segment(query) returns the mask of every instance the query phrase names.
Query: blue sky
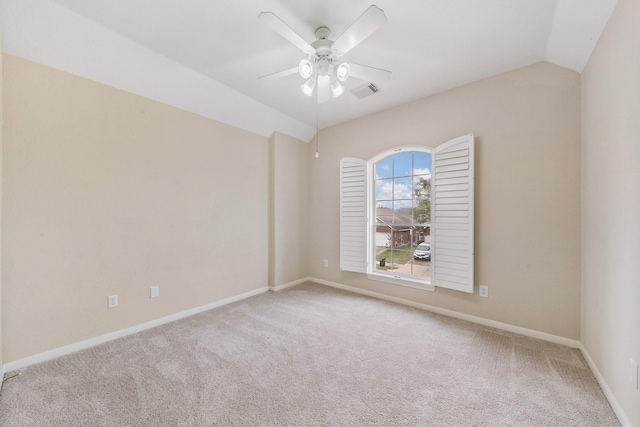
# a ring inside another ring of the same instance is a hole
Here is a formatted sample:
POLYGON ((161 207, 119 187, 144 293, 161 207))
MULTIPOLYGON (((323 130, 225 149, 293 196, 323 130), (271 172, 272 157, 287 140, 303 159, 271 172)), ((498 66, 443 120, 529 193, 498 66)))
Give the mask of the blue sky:
MULTIPOLYGON (((419 178, 415 175, 425 178, 430 178, 431 164, 432 158, 430 153, 420 152, 400 152, 400 153, 390 156, 380 161, 375 165, 376 186, 376 200, 380 200, 401 199, 409 201, 412 197, 413 191, 413 182, 419 178)), ((401 206, 397 205, 396 208, 401 206)))

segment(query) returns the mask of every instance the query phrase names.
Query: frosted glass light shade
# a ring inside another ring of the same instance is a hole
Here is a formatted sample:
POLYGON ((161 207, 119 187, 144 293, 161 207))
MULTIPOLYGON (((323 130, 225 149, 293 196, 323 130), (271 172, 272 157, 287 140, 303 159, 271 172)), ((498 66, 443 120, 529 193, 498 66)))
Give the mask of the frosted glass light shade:
POLYGON ((345 91, 345 87, 342 85, 336 80, 334 80, 330 85, 331 91, 334 98, 339 96, 345 91))
POLYGON ((344 62, 337 67, 336 72, 336 76, 340 82, 343 82, 347 80, 350 74, 350 67, 348 63, 344 62))
POLYGON ((309 78, 305 83, 300 86, 301 91, 307 96, 309 96, 309 97, 313 95, 313 91, 315 87, 316 83, 315 78, 309 78))
POLYGON ((306 59, 302 59, 299 64, 298 70, 301 77, 307 79, 311 77, 313 73, 314 69, 313 63, 306 59))

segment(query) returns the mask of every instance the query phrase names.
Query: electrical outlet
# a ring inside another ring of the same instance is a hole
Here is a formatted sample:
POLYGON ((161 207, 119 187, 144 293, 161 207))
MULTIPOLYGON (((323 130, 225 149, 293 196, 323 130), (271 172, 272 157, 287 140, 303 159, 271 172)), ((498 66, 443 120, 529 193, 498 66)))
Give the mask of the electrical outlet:
POLYGON ((631 384, 635 387, 633 388, 638 389, 639 386, 638 381, 638 364, 632 359, 630 359, 630 369, 629 373, 630 377, 629 377, 631 384))
POLYGON ((159 286, 154 286, 150 288, 150 297, 153 298, 159 297, 159 286))
POLYGON ((482 297, 486 298, 490 295, 489 294, 488 286, 480 286, 479 289, 479 296, 482 297))
POLYGON ((324 266, 325 268, 329 266, 329 263, 327 259, 325 259, 324 262, 324 266))
POLYGON ((108 296, 108 308, 113 308, 118 306, 118 295, 110 295, 112 296, 108 296))

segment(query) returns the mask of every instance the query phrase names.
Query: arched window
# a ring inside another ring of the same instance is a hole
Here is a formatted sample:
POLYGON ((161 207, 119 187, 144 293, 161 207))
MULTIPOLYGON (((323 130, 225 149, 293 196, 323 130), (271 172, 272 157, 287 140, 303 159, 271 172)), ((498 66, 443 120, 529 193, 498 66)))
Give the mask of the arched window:
POLYGON ((474 142, 473 135, 469 134, 440 145, 433 149, 426 147, 401 147, 386 151, 367 161, 354 158, 341 158, 340 233, 340 268, 345 271, 366 273, 370 279, 433 290, 438 286, 473 293, 473 252, 474 142))
POLYGON ((374 271, 417 278, 430 282, 431 248, 431 167, 432 161, 431 150, 426 148, 399 148, 382 153, 371 160, 373 176, 373 191, 370 217, 374 219, 370 232, 372 236, 372 243, 370 264, 375 264, 374 271))

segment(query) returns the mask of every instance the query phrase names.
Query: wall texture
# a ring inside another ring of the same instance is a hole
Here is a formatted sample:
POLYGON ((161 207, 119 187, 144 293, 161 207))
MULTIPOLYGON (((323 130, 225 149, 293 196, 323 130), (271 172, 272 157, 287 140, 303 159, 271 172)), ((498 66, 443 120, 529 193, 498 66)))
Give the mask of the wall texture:
POLYGON ((308 237, 308 180, 309 154, 306 143, 280 133, 275 133, 270 139, 270 243, 270 264, 269 285, 273 288, 291 283, 308 276, 308 252, 310 244, 308 237))
POLYGON ((3 258, 3 294, 4 363, 131 326, 267 286, 268 268, 268 190, 267 139, 175 108, 5 54, 4 59, 4 151, 2 232, 3 258), (119 294, 119 308, 107 309, 107 295, 119 294), (160 298, 149 298, 149 286, 160 285, 160 298))
POLYGON ((633 425, 640 426, 640 390, 634 388, 630 380, 630 358, 640 363, 640 104, 640 3, 636 0, 620 0, 582 75, 582 286, 581 341, 633 425))
POLYGON ((580 75, 574 72, 548 63, 539 63, 321 131, 320 160, 311 162, 310 193, 310 275, 314 277, 572 339, 579 338, 580 257, 580 75), (433 147, 468 132, 476 136, 476 175, 475 236, 476 294, 468 294, 442 289, 431 292, 371 281, 361 274, 339 271, 339 159, 346 156, 367 159, 384 150, 395 146, 421 144, 433 147), (490 297, 486 299, 477 296, 477 285, 489 285, 490 297), (322 259, 330 259, 330 268, 322 268, 322 259))
MULTIPOLYGON (((3 75, 2 71, 3 67, 2 42, 2 35, 0 31, 0 214, 2 211, 2 190, 3 186, 2 181, 2 171, 3 135, 3 75)), ((3 368, 3 332, 2 309, 2 279, 1 275, 2 269, 2 226, 1 213, 0 215, 0 387, 2 384, 4 371, 3 368)))

